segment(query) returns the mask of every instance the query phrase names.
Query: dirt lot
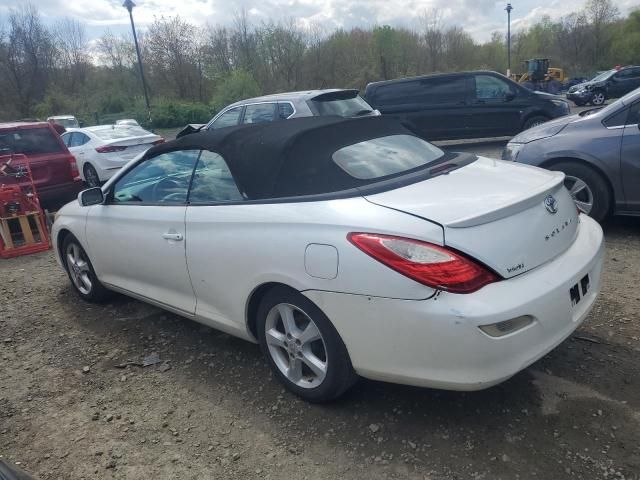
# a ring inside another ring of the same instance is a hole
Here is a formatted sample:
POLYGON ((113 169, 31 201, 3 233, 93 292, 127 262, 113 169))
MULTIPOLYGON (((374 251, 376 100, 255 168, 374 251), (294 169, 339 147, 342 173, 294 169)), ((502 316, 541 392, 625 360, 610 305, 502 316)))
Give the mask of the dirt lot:
POLYGON ((106 307, 81 304, 50 252, 0 262, 0 456, 43 479, 339 479, 593 479, 640 479, 640 299, 640 219, 616 219, 606 224, 607 252, 602 294, 586 324, 551 354, 502 385, 477 393, 443 392, 361 380, 340 402, 322 406, 306 404, 285 392, 272 377, 256 346, 122 296, 106 307), (137 365, 155 351, 163 362, 147 367, 137 365))

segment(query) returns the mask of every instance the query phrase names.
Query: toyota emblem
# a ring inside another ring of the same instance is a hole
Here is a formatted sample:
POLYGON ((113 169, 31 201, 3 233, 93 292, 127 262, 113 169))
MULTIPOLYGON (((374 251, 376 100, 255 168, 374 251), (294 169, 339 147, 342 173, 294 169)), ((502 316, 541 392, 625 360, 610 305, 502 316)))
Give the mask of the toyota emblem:
POLYGON ((544 200, 544 204, 547 211, 551 214, 556 214, 558 210, 557 200, 552 195, 548 195, 544 200))

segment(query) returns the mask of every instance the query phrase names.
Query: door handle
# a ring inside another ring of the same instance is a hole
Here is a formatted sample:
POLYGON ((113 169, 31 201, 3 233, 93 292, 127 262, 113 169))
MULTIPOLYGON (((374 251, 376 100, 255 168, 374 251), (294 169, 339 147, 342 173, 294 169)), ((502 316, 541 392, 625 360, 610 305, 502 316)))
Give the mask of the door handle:
POLYGON ((184 239, 183 235, 179 233, 167 232, 162 235, 162 238, 168 240, 178 241, 182 241, 184 239))

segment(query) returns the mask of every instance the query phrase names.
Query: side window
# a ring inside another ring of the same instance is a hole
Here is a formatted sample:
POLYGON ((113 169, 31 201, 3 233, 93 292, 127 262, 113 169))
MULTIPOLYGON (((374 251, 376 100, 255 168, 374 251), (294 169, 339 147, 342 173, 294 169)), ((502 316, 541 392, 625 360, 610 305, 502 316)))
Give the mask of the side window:
POLYGON ((486 100, 497 99, 502 100, 512 91, 508 83, 498 78, 488 75, 477 75, 475 78, 475 95, 478 100, 486 100))
POLYGON ((423 92, 420 97, 420 102, 432 105, 454 103, 464 101, 466 97, 467 85, 467 78, 464 76, 455 76, 453 77, 435 77, 421 81, 423 92))
POLYGON ((386 85, 379 87, 375 94, 376 103, 379 105, 386 105, 405 104, 415 102, 422 93, 423 89, 419 80, 415 80, 386 85))
POLYGON ((274 121, 274 116, 275 104, 271 103, 266 103, 262 104, 257 104, 247 105, 245 108, 245 112, 243 120, 243 124, 267 123, 274 121))
POLYGON ((280 119, 288 119, 294 113, 294 109, 292 105, 287 102, 283 102, 285 103, 278 103, 278 114, 280 119))
POLYGON ((224 159, 218 154, 204 149, 201 154, 195 170, 189 195, 189 204, 229 202, 238 202, 244 199, 238 188, 232 175, 224 159))
POLYGON ((242 109, 242 107, 237 107, 227 111, 212 123, 212 125, 208 128, 213 129, 223 128, 225 127, 234 126, 238 124, 242 109))
POLYGON ((63 142, 67 147, 71 146, 70 144, 72 135, 74 135, 71 133, 66 133, 60 136, 63 142))
POLYGON ((115 184, 111 198, 111 203, 164 204, 174 205, 186 203, 187 195, 193 170, 199 155, 200 150, 180 150, 157 155, 138 164, 121 177, 115 184))
POLYGON ((636 103, 632 105, 629 109, 629 111, 626 122, 626 125, 635 125, 640 124, 640 102, 636 102, 636 103))
POLYGON ((83 145, 89 141, 89 137, 86 135, 82 133, 78 132, 75 132, 71 133, 71 139, 68 146, 71 147, 75 147, 83 145))
POLYGON ((629 107, 624 107, 617 112, 605 119, 603 122, 604 125, 609 128, 615 127, 624 126, 626 122, 629 115, 629 107))

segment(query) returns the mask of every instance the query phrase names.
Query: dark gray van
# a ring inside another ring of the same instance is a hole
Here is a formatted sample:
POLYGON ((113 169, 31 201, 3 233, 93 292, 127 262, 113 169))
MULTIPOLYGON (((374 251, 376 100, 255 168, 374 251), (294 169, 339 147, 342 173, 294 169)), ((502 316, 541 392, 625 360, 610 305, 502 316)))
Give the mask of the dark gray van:
POLYGON ((489 71, 469 72, 431 75, 369 83, 365 89, 364 98, 373 108, 377 109, 384 115, 391 115, 405 121, 414 131, 428 140, 510 136, 554 118, 569 114, 570 110, 569 103, 560 97, 542 92, 532 92, 498 73, 489 71))

